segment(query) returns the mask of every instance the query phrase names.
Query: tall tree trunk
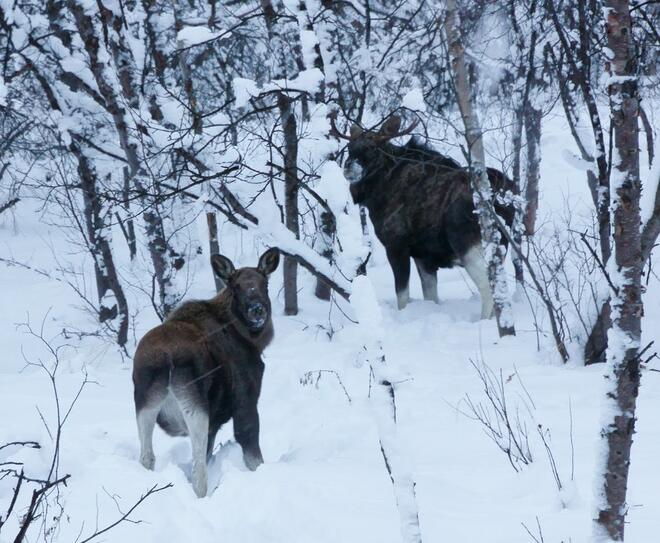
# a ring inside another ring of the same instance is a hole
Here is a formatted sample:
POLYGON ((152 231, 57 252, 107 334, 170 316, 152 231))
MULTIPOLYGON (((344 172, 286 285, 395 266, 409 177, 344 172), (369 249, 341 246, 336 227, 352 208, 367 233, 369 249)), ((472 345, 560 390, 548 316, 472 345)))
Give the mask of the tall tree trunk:
POLYGON ((610 54, 607 61, 610 75, 608 85, 614 130, 614 154, 610 180, 616 196, 613 200, 614 264, 611 278, 615 289, 611 299, 612 321, 607 354, 608 368, 606 376, 608 387, 605 409, 605 422, 601 432, 602 445, 606 453, 601 455, 598 508, 593 534, 593 541, 624 541, 627 486, 635 421, 636 400, 640 382, 640 351, 642 306, 641 291, 642 247, 640 231, 640 192, 638 134, 639 94, 631 30, 630 6, 628 0, 608 0, 605 4, 606 31, 610 54))
POLYGON ((533 107, 531 103, 527 102, 524 115, 525 135, 527 147, 526 152, 526 173, 525 194, 526 208, 524 220, 525 232, 528 236, 534 235, 538 206, 540 170, 540 163, 541 159, 540 148, 541 129, 542 111, 533 107))
MULTIPOLYGON (((291 40, 294 40, 294 48, 297 52, 294 56, 301 57, 300 48, 300 37, 297 24, 291 21, 281 0, 260 0, 268 31, 273 64, 272 73, 274 79, 293 78, 303 67, 301 58, 292 58, 289 47, 291 40)), ((284 220, 286 226, 299 240, 299 220, 298 197, 299 190, 298 169, 298 139, 294 100, 283 92, 278 92, 277 103, 283 135, 283 163, 285 191, 284 220)), ((294 315, 298 313, 297 279, 297 261, 289 255, 285 255, 283 263, 284 296, 285 304, 284 311, 286 315, 294 315)))
MULTIPOLYGON (((301 0, 298 4, 298 15, 299 35, 315 36, 314 53, 311 59, 302 54, 306 70, 316 68, 323 72, 324 77, 313 96, 313 101, 317 105, 325 102, 325 91, 326 87, 325 76, 326 71, 324 61, 321 53, 320 36, 323 30, 314 28, 313 19, 321 8, 320 4, 315 0, 301 0), (313 13, 309 12, 308 4, 317 9, 313 13)), ((332 264, 334 255, 333 242, 336 232, 336 219, 330 212, 322 210, 316 211, 317 227, 316 240, 321 248, 320 253, 332 264)), ((315 296, 322 300, 331 300, 331 289, 329 285, 317 276, 315 290, 315 296)))
MULTIPOLYGON (((209 249, 210 255, 219 254, 218 228, 217 221, 217 213, 208 211, 206 214, 207 223, 209 239, 209 249)), ((225 283, 216 273, 212 273, 217 293, 225 288, 225 283)))
MULTIPOLYGON (((323 247, 321 253, 328 261, 332 263, 334 253, 333 248, 333 238, 336 232, 336 223, 334 215, 326 211, 320 212, 320 219, 321 223, 318 228, 318 234, 323 247)), ((316 297, 322 300, 330 300, 331 294, 331 289, 329 285, 320 278, 317 278, 315 290, 316 297)))
POLYGON ((140 88, 135 78, 136 71, 133 58, 126 46, 127 38, 123 34, 124 27, 122 18, 114 11, 101 7, 101 13, 107 24, 108 41, 111 55, 100 49, 107 42, 98 33, 93 16, 84 3, 79 0, 67 0, 67 5, 74 18, 80 36, 88 56, 89 66, 99 90, 105 102, 105 108, 113 118, 119 142, 127 160, 130 177, 137 191, 141 196, 145 209, 142 215, 145 223, 145 231, 158 289, 158 303, 154 299, 154 308, 161 319, 165 318, 178 302, 180 297, 176 291, 172 279, 175 270, 181 268, 184 262, 181 256, 169 245, 159 207, 157 194, 152 194, 157 187, 147 187, 147 175, 138 152, 138 142, 133 135, 142 132, 147 134, 143 141, 148 140, 148 129, 142 125, 136 126, 123 104, 139 104, 138 92, 140 88), (116 88, 113 84, 114 78, 110 72, 109 62, 114 59, 117 75, 121 88, 116 88))
MULTIPOLYGON (((285 214, 285 223, 287 228, 299 239, 299 220, 298 197, 299 190, 297 164, 298 143, 297 128, 293 100, 283 94, 278 94, 278 104, 284 137, 285 214)), ((286 315, 296 315, 298 311, 297 280, 297 263, 295 259, 285 255, 283 265, 285 306, 284 311, 286 315)))
POLYGON ((500 336, 515 335, 515 331, 504 269, 505 248, 501 242, 501 234, 492 215, 494 211, 492 201, 492 192, 485 165, 485 154, 480 123, 472 102, 472 94, 470 86, 462 41, 460 35, 458 12, 455 0, 448 0, 446 4, 445 30, 450 54, 458 102, 465 128, 471 165, 471 176, 475 208, 480 225, 483 251, 487 266, 490 285, 493 293, 494 309, 500 336))
POLYGON ((111 246, 109 226, 105 222, 101 199, 99 195, 97 172, 78 139, 74 138, 70 147, 78 162, 78 171, 84 206, 84 214, 88 247, 94 262, 95 276, 99 303, 98 316, 101 323, 118 319, 116 326, 117 342, 124 349, 128 336, 129 316, 126 296, 121 285, 114 262, 111 246))
MULTIPOLYGON (((607 263, 611 254, 610 225, 610 191, 607 160, 605 148, 605 140, 595 95, 591 80, 591 58, 593 54, 593 45, 589 35, 590 31, 587 9, 588 2, 577 2, 577 22, 580 40, 577 47, 567 36, 557 11, 556 3, 549 0, 545 3, 552 21, 562 50, 568 64, 570 77, 580 90, 588 113, 595 144, 595 156, 588 158, 596 163, 596 172, 588 171, 588 182, 594 198, 598 218, 601 255, 603 263, 607 263)), ((559 85, 561 98, 565 109, 567 108, 567 88, 566 81, 560 81, 559 85)), ((584 157, 585 152, 574 127, 570 127, 584 157)), ((568 124, 573 122, 571 116, 567 115, 568 124)))
MULTIPOLYGON (((522 193, 521 170, 522 140, 523 118, 522 112, 525 94, 519 87, 513 90, 516 97, 514 101, 514 111, 515 117, 512 138, 513 153, 512 176, 513 183, 517 187, 519 195, 522 193)), ((524 210, 520 206, 516 206, 513 227, 513 237, 514 241, 518 247, 522 247, 524 210)), ((520 254, 516 251, 512 251, 512 259, 514 267, 517 285, 524 285, 524 278, 523 263, 520 254)))

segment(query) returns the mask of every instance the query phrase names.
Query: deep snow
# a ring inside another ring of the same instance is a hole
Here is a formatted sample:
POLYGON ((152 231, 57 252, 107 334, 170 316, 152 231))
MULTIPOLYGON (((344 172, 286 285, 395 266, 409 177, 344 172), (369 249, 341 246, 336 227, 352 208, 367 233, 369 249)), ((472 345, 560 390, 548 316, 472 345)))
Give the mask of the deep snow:
MULTIPOLYGON (((118 518, 114 497, 124 511, 152 485, 172 482, 175 486, 149 499, 131 516, 142 524, 124 523, 103 537, 103 541, 343 542, 397 542, 401 538, 392 486, 384 467, 368 396, 371 378, 359 354, 363 340, 358 328, 342 317, 339 308, 313 299, 313 278, 301 270, 301 313, 295 317, 282 317, 281 276, 276 272, 271 288, 277 337, 265 353, 266 372, 260 404, 261 444, 266 463, 253 473, 244 468, 239 447, 231 441, 231 424, 222 430, 210 470, 211 496, 197 500, 189 483, 190 449, 187 439, 155 434, 156 470, 148 473, 138 462, 139 451, 133 412, 130 360, 123 360, 111 345, 93 337, 78 339, 73 329, 90 329, 93 320, 81 309, 82 303, 68 286, 28 270, 0 265, 3 289, 0 334, 4 355, 0 368, 0 442, 35 439, 45 446, 40 450, 2 449, 0 461, 22 460, 35 476, 47 467, 53 446, 36 408, 53 424, 53 397, 47 377, 39 368, 25 367, 25 360, 48 360, 42 348, 17 324, 28 320, 56 344, 71 343, 63 352, 57 380, 62 403, 71 401, 87 371, 89 380, 64 428, 60 472, 73 476, 61 495, 65 510, 56 540, 73 541, 118 518), (316 379, 315 370, 333 370, 316 379), (327 337, 331 322, 335 333, 327 337)), ((531 542, 521 523, 537 534, 537 516, 547 543, 586 541, 590 530, 598 427, 603 387, 603 367, 560 366, 548 338, 541 338, 540 352, 527 301, 519 300, 514 307, 518 336, 499 340, 494 321, 476 321, 481 306, 465 273, 457 269, 439 273, 440 306, 422 300, 417 275, 412 275, 412 303, 400 313, 395 308, 391 274, 379 245, 368 269, 383 311, 384 345, 390 369, 399 376, 396 387, 399 440, 414 475, 423 541, 451 543, 531 542), (534 462, 517 474, 477 423, 462 415, 466 393, 475 401, 483 401, 483 390, 469 359, 486 362, 496 373, 502 370, 510 406, 518 404, 529 429, 534 462), (536 433, 536 423, 550 430, 550 443, 565 490, 558 492, 545 451, 536 433), (529 413, 522 403, 530 403, 521 381, 536 407, 529 413), (571 481, 571 439, 574 445, 574 477, 571 481)), ((644 371, 630 479, 627 543, 651 543, 660 531, 660 427, 656 417, 660 407, 660 373, 644 371)), ((83 266, 84 258, 61 231, 42 224, 35 204, 25 201, 12 221, 5 218, 0 233, 0 252, 57 276, 52 250, 61 261, 83 266)), ((569 139, 558 118, 543 140, 541 215, 549 220, 562 214, 567 201, 577 208, 588 199, 584 172, 563 158, 569 139)), ((260 247, 224 225, 220 242, 237 265, 254 264, 260 247)), ((653 276, 645 293, 644 343, 660 339, 660 284, 653 276)), ((188 296, 211 297, 213 286, 206 254, 195 261, 196 273, 188 296)), ((145 302, 133 299, 132 310, 141 308, 136 338, 157 321, 145 302)), ((17 521, 15 514, 0 534, 0 541, 9 540, 17 521)), ((5 481, 0 481, 0 512, 11 489, 5 481)))

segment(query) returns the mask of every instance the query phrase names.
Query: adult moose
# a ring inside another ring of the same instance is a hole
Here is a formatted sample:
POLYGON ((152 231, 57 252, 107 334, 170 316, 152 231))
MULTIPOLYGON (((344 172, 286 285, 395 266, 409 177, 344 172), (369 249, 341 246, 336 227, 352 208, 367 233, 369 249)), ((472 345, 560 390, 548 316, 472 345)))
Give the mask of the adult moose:
POLYGON ((162 324, 149 331, 141 340, 135 353, 133 373, 135 407, 141 449, 140 462, 148 469, 153 469, 155 458, 152 445, 153 430, 156 423, 169 435, 189 435, 192 445, 192 486, 198 498, 207 494, 207 460, 212 453, 215 436, 221 425, 233 418, 235 439, 242 447, 245 465, 254 471, 263 461, 259 443, 259 418, 257 408, 264 368, 260 354, 273 338, 270 301, 268 295, 268 276, 278 267, 279 249, 271 248, 261 256, 256 268, 246 267, 236 270, 230 259, 217 253, 210 258, 214 272, 228 286, 211 300, 188 301, 173 311, 162 324))
MULTIPOLYGON (((480 228, 474 208, 469 172, 455 161, 416 142, 413 137, 405 146, 392 145, 391 139, 411 133, 415 124, 402 131, 400 117, 391 115, 378 131, 364 130, 356 124, 351 127, 348 148, 348 156, 344 170, 354 202, 366 206, 377 236, 384 246, 393 272, 398 308, 403 309, 409 301, 410 257, 414 259, 421 280, 424 299, 437 302, 437 269, 462 265, 476 285, 480 293, 482 304, 481 318, 491 318, 493 309, 493 299, 482 249, 480 228)), ((502 195, 507 191, 516 192, 512 181, 499 171, 488 167, 488 176, 495 195, 502 195)), ((510 227, 514 216, 514 205, 501 203, 497 197, 494 202, 496 211, 510 227)))

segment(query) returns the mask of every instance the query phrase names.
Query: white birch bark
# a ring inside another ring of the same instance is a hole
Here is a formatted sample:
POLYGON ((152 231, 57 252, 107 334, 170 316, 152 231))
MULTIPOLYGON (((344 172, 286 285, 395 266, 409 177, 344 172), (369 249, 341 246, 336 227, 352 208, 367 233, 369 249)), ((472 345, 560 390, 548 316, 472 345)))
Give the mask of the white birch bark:
POLYGON ((473 189, 475 210, 478 216, 481 232, 482 247, 488 271, 489 282, 493 293, 494 310, 500 336, 515 335, 515 331, 504 266, 505 249, 501 242, 501 236, 493 216, 492 193, 485 164, 485 154, 480 123, 477 113, 473 106, 472 93, 469 82, 463 44, 461 40, 457 6, 455 0, 447 0, 446 6, 445 31, 450 55, 458 102, 465 129, 465 135, 468 145, 472 173, 471 178, 473 189))
POLYGON ((638 130, 639 100, 638 80, 636 75, 629 1, 625 0, 608 0, 604 9, 608 47, 606 51, 606 67, 610 73, 607 84, 614 127, 614 142, 611 176, 614 258, 609 261, 609 273, 613 288, 611 300, 611 327, 608 333, 607 366, 607 390, 603 409, 601 435, 601 453, 599 458, 596 507, 597 511, 592 533, 593 543, 606 543, 624 540, 625 519, 628 507, 626 500, 632 441, 635 426, 636 402, 640 381, 640 352, 642 305, 641 292, 642 246, 640 228, 640 192, 638 130))

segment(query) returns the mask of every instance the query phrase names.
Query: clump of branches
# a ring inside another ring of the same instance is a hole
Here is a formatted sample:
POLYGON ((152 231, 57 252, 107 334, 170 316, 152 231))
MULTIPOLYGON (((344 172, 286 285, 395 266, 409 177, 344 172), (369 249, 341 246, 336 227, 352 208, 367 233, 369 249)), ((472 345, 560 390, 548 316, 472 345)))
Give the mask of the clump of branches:
POLYGON ((319 388, 319 384, 323 375, 328 375, 335 378, 342 390, 349 404, 352 404, 352 399, 345 386, 338 372, 334 370, 322 369, 318 370, 310 371, 304 373, 300 380, 301 385, 306 386, 313 386, 317 389, 319 388))
MULTIPOLYGON (((53 541, 56 536, 60 520, 65 513, 64 505, 61 499, 61 487, 66 485, 73 476, 60 472, 60 461, 63 430, 84 388, 91 383, 86 373, 71 401, 67 405, 62 399, 58 391, 57 377, 61 361, 61 352, 72 346, 65 343, 56 346, 43 335, 47 314, 39 329, 35 330, 29 321, 21 325, 29 336, 37 340, 38 344, 45 349, 47 356, 45 360, 39 358, 35 361, 26 358, 27 367, 35 367, 46 373, 50 383, 55 407, 53 420, 49 422, 40 409, 37 407, 40 418, 52 443, 52 452, 46 473, 42 476, 34 476, 25 462, 13 460, 12 449, 42 449, 41 443, 34 441, 13 441, 0 445, 0 453, 10 453, 0 463, 0 481, 6 480, 13 481, 13 489, 9 494, 9 500, 7 506, 0 505, 0 535, 16 543, 34 540, 30 533, 44 541, 53 541), (15 514, 19 515, 16 533, 10 535, 2 532, 8 521, 15 514)), ((93 533, 82 539, 82 528, 76 543, 87 543, 107 532, 123 522, 139 522, 129 518, 136 508, 151 496, 172 486, 171 484, 155 485, 146 491, 125 513, 118 507, 120 515, 116 520, 104 527, 98 527, 93 533)))
MULTIPOLYGON (((534 459, 531 451, 529 439, 530 431, 526 421, 527 417, 521 415, 519 402, 511 406, 506 393, 504 376, 502 370, 496 373, 485 363, 478 363, 471 359, 470 363, 475 371, 483 387, 484 399, 480 401, 473 400, 469 394, 465 394, 464 402, 467 408, 458 410, 470 419, 480 423, 485 433, 506 456, 510 464, 515 471, 520 472, 523 467, 532 463, 534 459)), ((522 405, 530 413, 530 405, 534 405, 528 394, 529 403, 521 397, 522 405)), ((515 376, 520 379, 517 372, 506 380, 507 383, 515 376)))
MULTIPOLYGON (((533 454, 531 445, 534 429, 546 453, 552 475, 558 491, 562 492, 564 486, 552 447, 550 429, 535 421, 534 413, 536 406, 516 368, 512 374, 505 378, 502 368, 497 373, 482 361, 469 360, 483 388, 483 399, 476 401, 467 393, 463 400, 465 407, 457 409, 460 413, 481 425, 484 432, 497 447, 501 451, 505 454, 509 463, 517 473, 534 462, 535 458, 533 454), (518 385, 513 401, 506 387, 515 380, 518 385)), ((571 480, 574 480, 574 456, 572 407, 569 400, 571 456, 571 480)))
MULTIPOLYGON (((520 523, 533 542, 538 543, 545 543, 546 541, 544 537, 543 531, 538 517, 539 516, 535 517, 536 523, 536 532, 534 532, 524 523, 520 523)), ((562 540, 561 543, 572 543, 572 539, 570 537, 567 541, 562 540)))

